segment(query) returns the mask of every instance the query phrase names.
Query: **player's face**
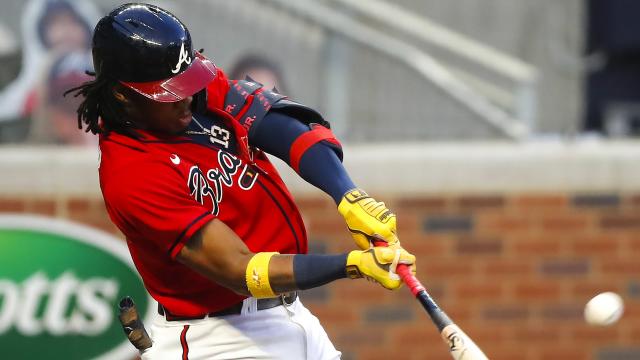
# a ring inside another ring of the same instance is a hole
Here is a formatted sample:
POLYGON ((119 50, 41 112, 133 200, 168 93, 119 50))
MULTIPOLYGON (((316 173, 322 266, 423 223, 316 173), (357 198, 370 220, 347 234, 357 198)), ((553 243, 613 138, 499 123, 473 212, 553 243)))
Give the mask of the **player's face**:
POLYGON ((131 105, 124 107, 134 123, 145 129, 164 134, 172 135, 181 133, 187 128, 192 119, 191 105, 193 98, 189 97, 177 102, 166 103, 154 101, 131 91, 127 91, 127 97, 131 105))

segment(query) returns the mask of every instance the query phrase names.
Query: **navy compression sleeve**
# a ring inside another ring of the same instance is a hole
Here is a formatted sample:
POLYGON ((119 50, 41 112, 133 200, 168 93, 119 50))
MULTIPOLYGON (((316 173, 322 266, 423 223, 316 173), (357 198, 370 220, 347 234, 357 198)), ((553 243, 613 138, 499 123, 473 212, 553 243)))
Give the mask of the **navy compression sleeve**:
POLYGON ((296 254, 293 258, 294 277, 297 289, 304 290, 320 286, 341 278, 346 278, 346 265, 348 254, 326 255, 304 255, 296 254))
MULTIPOLYGON (((299 174, 303 179, 331 196, 337 204, 341 201, 342 196, 349 190, 356 187, 348 175, 336 153, 329 145, 319 142, 310 147, 302 156, 299 165, 299 174)), ((271 111, 252 129, 250 140, 252 144, 290 164, 289 152, 294 141, 302 134, 310 130, 308 126, 293 118, 275 111, 271 111)))

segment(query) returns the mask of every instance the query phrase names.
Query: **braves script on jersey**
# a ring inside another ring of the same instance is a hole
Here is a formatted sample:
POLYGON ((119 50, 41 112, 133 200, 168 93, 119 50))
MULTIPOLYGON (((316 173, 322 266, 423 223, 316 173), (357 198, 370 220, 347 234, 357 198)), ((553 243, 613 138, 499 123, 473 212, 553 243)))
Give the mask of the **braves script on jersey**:
POLYGON ((214 283, 175 260, 183 245, 196 231, 213 218, 218 218, 230 227, 247 245, 252 252, 275 251, 282 253, 307 253, 306 235, 300 214, 275 169, 263 153, 257 153, 251 162, 243 160, 237 153, 238 145, 233 134, 233 129, 220 117, 195 114, 186 136, 160 137, 141 131, 142 139, 135 139, 116 133, 100 137, 101 154, 100 181, 107 209, 113 221, 126 236, 131 254, 149 292, 169 313, 185 316, 195 316, 223 309, 245 298, 214 283))

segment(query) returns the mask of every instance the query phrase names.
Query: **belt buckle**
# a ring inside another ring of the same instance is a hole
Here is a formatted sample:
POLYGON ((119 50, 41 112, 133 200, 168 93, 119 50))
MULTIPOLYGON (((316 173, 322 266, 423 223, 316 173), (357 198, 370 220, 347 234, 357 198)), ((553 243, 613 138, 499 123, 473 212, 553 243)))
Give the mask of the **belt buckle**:
POLYGON ((295 301, 297 298, 297 293, 296 291, 285 294, 282 294, 280 295, 280 299, 282 303, 283 306, 288 307, 292 305, 295 301))

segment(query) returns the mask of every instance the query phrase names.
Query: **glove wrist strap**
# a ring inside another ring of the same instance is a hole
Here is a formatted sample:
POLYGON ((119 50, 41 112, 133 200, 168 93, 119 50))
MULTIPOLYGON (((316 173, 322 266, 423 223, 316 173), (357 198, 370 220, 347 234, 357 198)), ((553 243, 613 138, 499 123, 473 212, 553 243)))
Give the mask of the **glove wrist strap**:
POLYGON ((343 196, 343 200, 345 200, 349 202, 350 203, 355 203, 365 198, 369 197, 369 195, 363 190, 358 188, 354 188, 346 192, 343 196))

